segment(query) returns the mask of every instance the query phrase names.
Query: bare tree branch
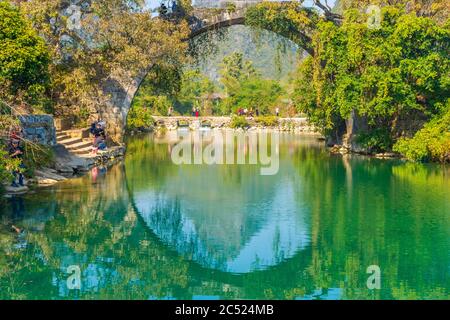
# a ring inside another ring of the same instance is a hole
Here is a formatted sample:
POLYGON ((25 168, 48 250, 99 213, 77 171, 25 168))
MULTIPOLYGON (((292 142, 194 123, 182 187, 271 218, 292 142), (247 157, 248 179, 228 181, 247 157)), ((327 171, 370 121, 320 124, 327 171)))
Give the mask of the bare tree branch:
POLYGON ((314 0, 314 4, 322 10, 323 10, 325 15, 326 19, 332 21, 336 23, 338 23, 344 18, 339 14, 333 13, 332 10, 326 2, 328 0, 325 0, 326 4, 325 5, 319 0, 314 0))

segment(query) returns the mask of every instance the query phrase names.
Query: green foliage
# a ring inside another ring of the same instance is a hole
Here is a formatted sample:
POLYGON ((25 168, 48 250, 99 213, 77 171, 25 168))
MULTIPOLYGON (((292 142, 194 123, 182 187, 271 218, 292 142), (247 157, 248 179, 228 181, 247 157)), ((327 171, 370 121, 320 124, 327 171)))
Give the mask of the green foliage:
POLYGON ((400 138, 394 146, 394 150, 402 154, 407 158, 414 161, 421 161, 419 162, 429 161, 450 162, 450 103, 447 103, 448 109, 442 116, 437 116, 429 122, 411 138, 400 138))
POLYGON ((134 105, 129 112, 127 119, 127 128, 131 130, 138 129, 147 128, 153 125, 154 124, 154 120, 152 116, 152 113, 151 108, 143 106, 144 105, 134 105))
POLYGON ((20 105, 25 104, 30 105, 35 109, 47 111, 50 106, 46 94, 49 84, 49 79, 48 68, 50 61, 49 53, 43 39, 39 37, 37 33, 32 27, 30 23, 18 8, 5 1, 0 1, 0 98, 12 105, 20 105))
MULTIPOLYGON (((27 15, 40 35, 46 40, 53 62, 50 67, 52 81, 51 96, 55 106, 55 114, 59 116, 73 116, 87 110, 91 115, 97 113, 98 107, 111 98, 105 89, 105 83, 122 76, 126 79, 138 78, 145 69, 157 75, 160 82, 171 83, 173 77, 168 80, 164 78, 178 66, 182 65, 186 59, 185 50, 188 44, 184 41, 189 33, 188 25, 184 20, 170 21, 163 19, 153 19, 143 8, 144 2, 140 0, 115 0, 87 1, 81 8, 82 19, 81 30, 69 28, 67 17, 61 14, 61 9, 67 7, 67 0, 27 0, 17 4, 27 15)), ((183 10, 187 11, 192 10, 187 0, 181 3, 183 10)))
POLYGON ((233 116, 231 120, 230 127, 234 129, 235 129, 239 128, 244 129, 248 128, 250 126, 245 117, 241 116, 233 116))
POLYGON ((392 137, 391 139, 389 128, 383 127, 373 129, 369 132, 360 133, 357 137, 357 141, 366 149, 370 152, 382 152, 389 151, 392 146, 392 137))
POLYGON ((215 87, 211 80, 202 74, 197 70, 182 70, 180 66, 164 67, 154 67, 147 76, 136 95, 132 104, 132 109, 138 106, 150 108, 151 114, 167 115, 169 107, 173 106, 175 113, 184 114, 190 114, 193 107, 197 107, 202 109, 206 109, 210 96, 214 91, 215 87))
POLYGON ((193 107, 197 107, 203 110, 204 112, 211 95, 214 92, 215 88, 214 84, 209 78, 201 74, 199 70, 193 69, 195 70, 185 70, 182 76, 181 81, 181 87, 179 93, 175 96, 176 101, 176 105, 175 109, 182 114, 190 114, 193 107))
POLYGON ((360 136, 361 141, 375 150, 389 150, 399 135, 410 134, 413 127, 407 128, 401 124, 423 121, 437 114, 449 93, 450 84, 449 71, 450 62, 448 56, 450 33, 449 29, 437 25, 433 20, 404 13, 398 8, 386 6, 382 10, 383 17, 380 29, 368 28, 365 15, 354 10, 345 12, 345 18, 342 26, 323 21, 318 23, 318 29, 313 38, 314 56, 305 60, 299 69, 294 97, 298 110, 306 113, 312 122, 326 134, 339 130, 352 111, 367 122, 368 134, 360 136))
POLYGON ((221 81, 226 89, 228 96, 221 104, 221 110, 223 114, 235 113, 240 108, 254 109, 258 108, 261 114, 265 114, 269 113, 271 107, 273 107, 283 93, 282 87, 275 81, 262 79, 260 75, 255 70, 251 62, 243 59, 243 54, 235 52, 229 56, 224 58, 221 71, 222 76, 221 81))
POLYGON ((268 127, 274 127, 278 125, 278 118, 275 116, 260 116, 255 118, 255 121, 263 126, 268 127))
POLYGON ((9 157, 7 149, 8 147, 4 142, 0 142, 0 183, 11 181, 13 171, 21 171, 25 175, 29 177, 33 176, 35 169, 42 167, 51 167, 54 163, 54 154, 51 147, 39 145, 26 141, 22 141, 24 148, 24 152, 23 159, 12 159, 9 157), (22 162, 25 167, 23 168, 19 166, 22 162))
POLYGON ((42 145, 39 145, 25 141, 26 142, 22 142, 24 145, 24 152, 23 163, 25 166, 25 171, 23 172, 25 175, 30 177, 34 175, 35 170, 41 167, 52 167, 54 163, 54 153, 51 147, 42 145))
POLYGON ((255 69, 251 61, 247 60, 244 60, 242 52, 235 52, 230 55, 225 57, 222 62, 220 71, 221 77, 221 81, 229 95, 233 95, 240 90, 240 83, 260 76, 255 69))
POLYGON ((226 2, 225 5, 225 9, 228 13, 232 13, 236 11, 237 8, 235 3, 231 2, 226 2))
POLYGON ((165 96, 157 96, 148 95, 144 96, 140 96, 133 104, 133 108, 137 106, 142 108, 145 109, 149 110, 149 112, 155 115, 167 115, 168 111, 172 104, 170 100, 165 96))
POLYGON ((15 159, 10 159, 8 156, 8 152, 4 149, 6 148, 4 144, 0 142, 0 192, 2 187, 1 183, 9 181, 12 177, 12 176, 11 172, 18 169, 19 165, 19 161, 15 159))
POLYGON ((246 24, 252 26, 272 31, 289 39, 299 45, 310 53, 312 53, 312 47, 309 34, 310 34, 316 29, 316 25, 319 20, 319 15, 315 11, 298 5, 298 3, 285 3, 263 2, 248 8, 246 14, 246 24))
POLYGON ((228 98, 232 101, 233 107, 232 111, 236 112, 237 109, 242 108, 252 109, 254 110, 258 107, 260 114, 264 115, 269 113, 271 108, 275 106, 283 91, 279 84, 275 81, 272 80, 256 79, 244 81, 240 85, 240 90, 230 97, 228 98))

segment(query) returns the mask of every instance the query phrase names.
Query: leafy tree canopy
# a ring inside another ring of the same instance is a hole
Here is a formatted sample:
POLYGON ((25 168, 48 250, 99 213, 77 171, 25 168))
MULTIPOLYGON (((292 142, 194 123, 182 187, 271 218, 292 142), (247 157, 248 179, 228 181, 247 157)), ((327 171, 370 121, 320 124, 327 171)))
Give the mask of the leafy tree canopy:
POLYGON ((44 102, 43 98, 49 84, 49 79, 48 68, 50 61, 49 54, 44 40, 40 38, 29 22, 18 8, 5 1, 0 1, 0 99, 12 107, 25 103, 35 107, 42 107, 44 102))
POLYGON ((395 141, 399 136, 415 132, 417 125, 446 108, 446 100, 449 95, 449 70, 448 49, 450 32, 448 27, 441 27, 431 19, 403 13, 399 8, 385 6, 382 10, 382 20, 380 28, 369 28, 366 22, 367 16, 356 10, 346 10, 342 27, 327 21, 320 21, 313 40, 315 55, 304 62, 300 68, 296 84, 295 100, 300 111, 306 112, 313 122, 329 134, 341 127, 343 122, 354 112, 367 121, 369 133, 377 127, 380 144, 371 142, 374 149, 389 149, 393 143, 386 145, 380 142, 390 140, 395 141), (406 128, 403 123, 409 124, 406 128))

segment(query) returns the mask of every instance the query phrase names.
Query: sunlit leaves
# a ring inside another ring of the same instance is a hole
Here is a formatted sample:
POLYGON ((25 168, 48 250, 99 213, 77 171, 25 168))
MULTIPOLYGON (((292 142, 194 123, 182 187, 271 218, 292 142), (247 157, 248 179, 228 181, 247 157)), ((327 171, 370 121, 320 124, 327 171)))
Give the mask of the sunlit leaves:
POLYGON ((369 132, 373 131, 380 144, 372 143, 374 149, 386 150, 391 147, 383 141, 393 140, 414 130, 417 122, 424 121, 437 112, 449 93, 449 66, 448 57, 449 29, 438 25, 431 19, 403 13, 400 9, 393 7, 384 7, 382 11, 383 18, 380 30, 368 28, 362 16, 355 11, 346 12, 342 27, 329 22, 318 22, 318 29, 313 38, 314 57, 299 72, 295 97, 299 110, 307 112, 313 122, 327 132, 340 127, 353 111, 367 121, 369 132), (308 93, 311 89, 315 94, 308 93), (410 127, 404 125, 410 122, 410 127))

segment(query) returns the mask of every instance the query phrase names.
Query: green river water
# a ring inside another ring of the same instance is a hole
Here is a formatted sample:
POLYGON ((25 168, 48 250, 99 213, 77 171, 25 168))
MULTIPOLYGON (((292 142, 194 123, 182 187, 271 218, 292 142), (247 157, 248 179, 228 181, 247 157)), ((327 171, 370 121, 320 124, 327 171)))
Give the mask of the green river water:
POLYGON ((109 168, 94 169, 87 175, 21 196, 6 198, 1 201, 0 244, 0 299, 409 299, 448 299, 450 288, 450 168, 441 166, 408 163, 397 160, 382 160, 358 156, 330 155, 317 138, 282 133, 277 150, 281 167, 276 175, 262 176, 258 165, 175 165, 171 159, 172 142, 165 138, 148 135, 129 138, 126 160, 109 168), (380 289, 367 289, 367 268, 372 265, 380 266, 380 289), (80 270, 80 289, 67 286, 74 266, 80 270), (10 229, 12 224, 24 230, 20 235, 10 229))

